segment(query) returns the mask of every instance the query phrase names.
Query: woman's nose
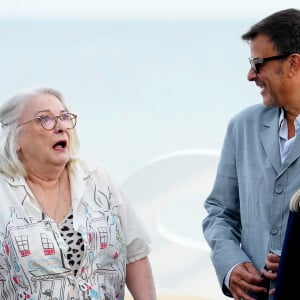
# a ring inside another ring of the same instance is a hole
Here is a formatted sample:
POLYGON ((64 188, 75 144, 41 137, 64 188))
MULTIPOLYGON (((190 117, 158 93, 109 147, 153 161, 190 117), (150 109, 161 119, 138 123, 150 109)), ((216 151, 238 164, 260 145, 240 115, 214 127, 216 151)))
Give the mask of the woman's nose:
POLYGON ((57 131, 66 130, 67 128, 67 127, 66 123, 62 121, 60 117, 57 117, 56 120, 55 130, 57 131))

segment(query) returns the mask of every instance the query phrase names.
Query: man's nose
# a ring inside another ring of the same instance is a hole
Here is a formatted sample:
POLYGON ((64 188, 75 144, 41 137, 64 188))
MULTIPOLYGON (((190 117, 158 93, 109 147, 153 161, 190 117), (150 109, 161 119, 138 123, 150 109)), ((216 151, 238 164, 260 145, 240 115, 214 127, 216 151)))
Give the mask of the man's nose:
POLYGON ((257 78, 257 74, 253 69, 251 66, 248 72, 247 77, 248 81, 253 81, 257 78))

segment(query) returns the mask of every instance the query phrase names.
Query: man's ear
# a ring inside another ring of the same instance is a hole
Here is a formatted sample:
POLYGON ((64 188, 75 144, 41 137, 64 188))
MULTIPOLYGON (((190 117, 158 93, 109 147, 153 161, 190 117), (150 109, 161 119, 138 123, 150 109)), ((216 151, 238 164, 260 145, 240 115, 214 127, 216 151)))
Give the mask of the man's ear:
POLYGON ((299 75, 300 73, 300 54, 296 53, 294 53, 289 56, 289 74, 291 74, 293 76, 298 73, 299 75))

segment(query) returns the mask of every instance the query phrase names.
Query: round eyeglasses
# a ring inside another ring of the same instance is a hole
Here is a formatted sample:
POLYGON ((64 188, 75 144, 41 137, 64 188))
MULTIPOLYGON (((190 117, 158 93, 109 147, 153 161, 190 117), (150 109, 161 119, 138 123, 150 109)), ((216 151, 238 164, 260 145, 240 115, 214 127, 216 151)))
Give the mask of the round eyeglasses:
POLYGON ((67 129, 72 129, 76 126, 77 120, 77 115, 70 113, 64 113, 58 116, 48 115, 43 115, 30 120, 22 123, 17 126, 20 126, 26 124, 33 121, 38 120, 43 128, 47 130, 52 130, 56 127, 58 118, 64 125, 65 125, 67 129))

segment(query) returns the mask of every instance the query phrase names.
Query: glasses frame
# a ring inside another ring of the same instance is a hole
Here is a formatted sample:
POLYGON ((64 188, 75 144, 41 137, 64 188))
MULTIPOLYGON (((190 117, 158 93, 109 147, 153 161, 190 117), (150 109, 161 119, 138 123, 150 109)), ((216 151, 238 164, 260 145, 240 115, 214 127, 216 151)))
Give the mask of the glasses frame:
POLYGON ((52 130, 56 127, 57 123, 57 121, 59 118, 61 122, 64 122, 63 117, 66 115, 70 115, 71 117, 70 121, 71 120, 75 119, 74 124, 75 125, 71 127, 67 127, 67 129, 72 129, 76 126, 77 122, 77 115, 75 114, 67 112, 57 116, 50 115, 43 115, 24 122, 18 125, 19 126, 24 125, 30 122, 37 120, 39 120, 40 123, 43 128, 43 129, 48 130, 52 130), (49 117, 51 116, 53 119, 54 120, 54 124, 52 128, 45 128, 42 122, 42 118, 47 116, 49 117))
POLYGON ((288 54, 282 54, 274 56, 262 58, 254 58, 250 57, 249 60, 249 64, 250 62, 251 67, 256 74, 260 73, 259 72, 259 68, 266 62, 274 60, 278 60, 286 58, 292 54, 290 53, 288 54))

